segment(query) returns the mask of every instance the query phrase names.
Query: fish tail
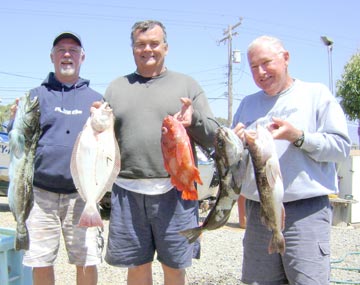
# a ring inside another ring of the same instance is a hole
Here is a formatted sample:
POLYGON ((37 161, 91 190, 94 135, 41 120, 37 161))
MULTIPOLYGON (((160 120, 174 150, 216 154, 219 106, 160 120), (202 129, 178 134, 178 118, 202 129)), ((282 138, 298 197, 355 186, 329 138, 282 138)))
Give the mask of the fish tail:
POLYGON ((281 230, 284 230, 285 226, 285 209, 283 205, 282 204, 281 213, 281 230))
POLYGON ((284 254, 285 250, 285 240, 283 235, 282 232, 273 232, 273 234, 269 244, 268 251, 269 254, 275 253, 279 253, 282 255, 284 254))
POLYGON ((189 243, 192 243, 196 241, 200 236, 203 230, 202 227, 197 227, 189 229, 182 231, 181 231, 178 233, 186 237, 189 243))
POLYGON ((104 227, 103 222, 99 212, 95 204, 95 206, 89 203, 86 203, 85 207, 81 215, 78 225, 80 227, 104 227))
POLYGON ((19 226, 17 226, 16 236, 15 241, 15 248, 17 251, 22 250, 28 250, 29 248, 29 237, 28 232, 26 228, 20 231, 19 228, 19 226))
POLYGON ((183 191, 182 192, 182 199, 187 200, 198 200, 198 194, 196 190, 185 190, 183 191))

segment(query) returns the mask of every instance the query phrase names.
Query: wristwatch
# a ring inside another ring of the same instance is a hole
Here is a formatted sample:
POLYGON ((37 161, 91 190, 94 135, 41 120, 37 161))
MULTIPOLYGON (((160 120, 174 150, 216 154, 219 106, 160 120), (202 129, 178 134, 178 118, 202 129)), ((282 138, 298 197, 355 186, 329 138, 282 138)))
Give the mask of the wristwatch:
POLYGON ((299 148, 303 145, 304 139, 304 132, 302 132, 302 135, 297 139, 293 142, 293 144, 294 146, 299 148))

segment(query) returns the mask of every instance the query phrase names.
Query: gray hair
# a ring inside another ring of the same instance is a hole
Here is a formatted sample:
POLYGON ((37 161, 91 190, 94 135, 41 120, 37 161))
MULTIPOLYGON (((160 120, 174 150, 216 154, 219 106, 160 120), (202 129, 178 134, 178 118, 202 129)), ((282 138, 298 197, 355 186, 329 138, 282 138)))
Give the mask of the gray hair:
POLYGON ((281 40, 275 37, 266 35, 264 35, 257 38, 250 43, 247 50, 247 53, 251 52, 252 49, 259 46, 265 46, 272 47, 270 48, 277 52, 285 52, 286 50, 281 40))
POLYGON ((165 44, 166 42, 167 44, 167 38, 166 29, 164 25, 160 22, 155 20, 143 20, 145 21, 140 21, 135 23, 132 27, 131 34, 131 43, 133 47, 134 45, 134 34, 137 30, 141 30, 139 31, 144 32, 155 27, 155 26, 159 26, 162 29, 164 37, 163 39, 165 44))

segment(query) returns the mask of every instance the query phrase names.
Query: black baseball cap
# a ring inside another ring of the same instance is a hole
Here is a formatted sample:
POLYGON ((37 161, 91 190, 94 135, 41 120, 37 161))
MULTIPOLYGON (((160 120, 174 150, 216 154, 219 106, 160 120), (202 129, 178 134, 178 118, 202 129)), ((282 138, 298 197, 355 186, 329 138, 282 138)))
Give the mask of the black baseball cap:
POLYGON ((65 38, 69 38, 72 39, 78 43, 80 47, 83 47, 82 44, 80 36, 72 32, 63 32, 56 36, 53 42, 53 46, 54 46, 61 40, 65 38))

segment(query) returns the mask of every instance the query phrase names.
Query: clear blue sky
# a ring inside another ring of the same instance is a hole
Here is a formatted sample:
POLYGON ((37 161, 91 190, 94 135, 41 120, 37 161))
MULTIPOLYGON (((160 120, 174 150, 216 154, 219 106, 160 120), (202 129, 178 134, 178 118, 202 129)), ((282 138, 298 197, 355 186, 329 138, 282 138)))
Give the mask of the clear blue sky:
POLYGON ((292 76, 303 80, 329 83, 328 53, 319 36, 326 35, 334 41, 332 54, 333 76, 334 83, 341 78, 344 66, 353 54, 357 52, 360 44, 360 37, 358 21, 360 6, 359 0, 341 1, 317 0, 288 1, 194 0, 172 1, 86 0, 3 0, 0 7, 0 26, 2 42, 0 49, 2 57, 0 68, 0 97, 3 104, 11 104, 16 97, 22 96, 24 92, 40 84, 49 71, 53 70, 49 55, 53 39, 59 32, 70 30, 78 33, 82 37, 86 53, 86 59, 82 67, 81 76, 90 80, 93 88, 103 93, 111 80, 118 76, 132 72, 135 68, 130 45, 130 28, 135 21, 146 19, 162 20, 168 31, 169 52, 166 62, 167 68, 192 75, 205 90, 215 116, 227 118, 228 108, 226 94, 227 90, 227 78, 228 48, 227 43, 218 44, 228 26, 236 24, 242 17, 242 24, 233 31, 239 33, 233 39, 233 48, 242 51, 242 62, 233 66, 233 92, 234 96, 233 109, 234 113, 243 96, 258 90, 252 79, 245 54, 248 45, 253 38, 265 34, 273 35, 282 39, 291 56, 290 71, 292 76))

